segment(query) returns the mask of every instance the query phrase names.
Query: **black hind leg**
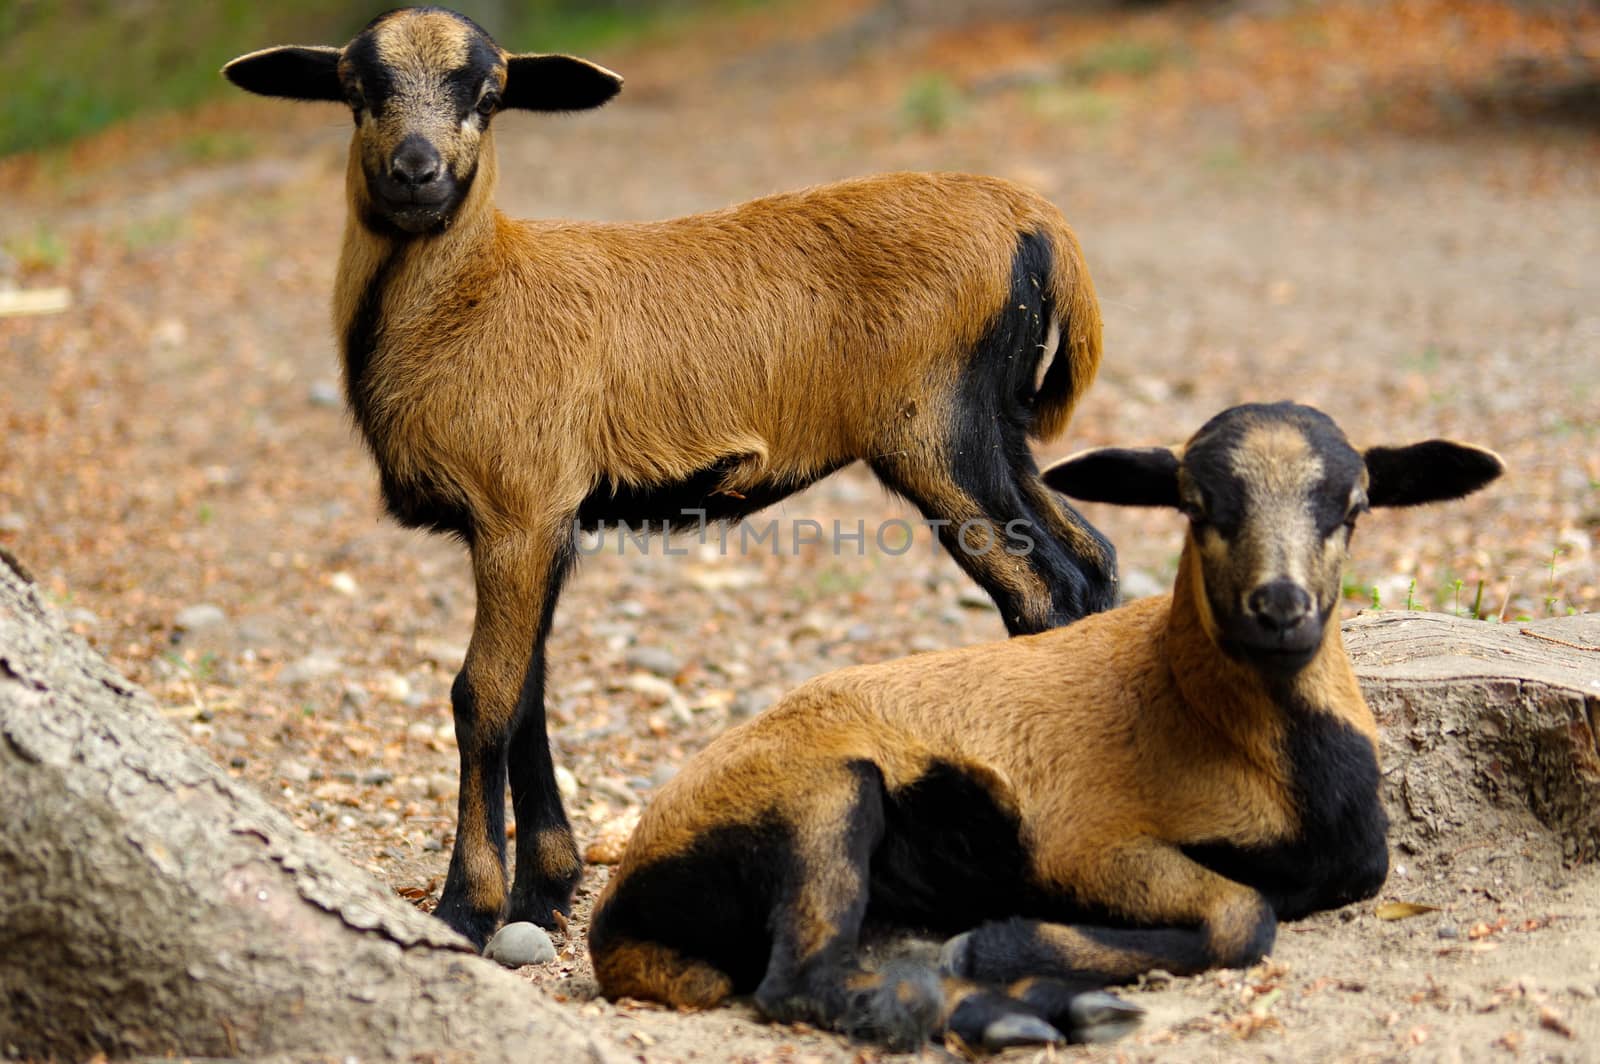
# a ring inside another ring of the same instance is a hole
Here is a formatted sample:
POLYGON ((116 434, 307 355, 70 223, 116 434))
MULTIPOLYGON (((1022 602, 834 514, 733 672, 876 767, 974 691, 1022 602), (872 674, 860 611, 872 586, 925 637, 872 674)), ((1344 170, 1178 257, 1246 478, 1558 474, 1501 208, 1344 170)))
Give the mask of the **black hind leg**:
POLYGON ((1026 443, 1024 427, 970 411, 958 413, 958 431, 931 451, 925 441, 902 440, 906 448, 889 452, 871 462, 874 470, 887 487, 911 500, 937 528, 941 542, 960 566, 993 597, 1010 634, 1025 634, 1059 626, 1111 605, 1115 597, 1115 555, 1109 543, 1075 513, 1068 515, 1040 484, 1037 493, 1051 508, 1043 511, 1030 485, 1037 483, 1037 470, 1026 443))
POLYGON ((808 796, 804 831, 796 833, 792 857, 772 915, 772 943, 767 970, 755 994, 756 1005, 767 1018, 784 1022, 806 1022, 897 1049, 910 1049, 924 1043, 935 1030, 943 999, 937 978, 930 969, 892 965, 879 972, 863 971, 858 960, 859 935, 868 900, 870 860, 884 833, 883 782, 875 766, 856 761, 827 780, 818 775, 808 796))

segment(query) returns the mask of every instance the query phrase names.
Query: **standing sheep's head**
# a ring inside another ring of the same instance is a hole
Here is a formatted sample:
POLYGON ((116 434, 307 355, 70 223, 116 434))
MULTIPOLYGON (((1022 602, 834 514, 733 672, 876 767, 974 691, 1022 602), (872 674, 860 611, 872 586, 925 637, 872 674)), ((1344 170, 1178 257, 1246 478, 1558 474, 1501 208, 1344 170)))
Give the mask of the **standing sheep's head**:
POLYGON ((292 46, 270 48, 239 57, 222 68, 225 76, 237 85, 257 94, 295 99, 342 102, 352 108, 365 191, 358 204, 367 223, 414 235, 447 227, 477 173, 481 142, 493 115, 504 107, 555 112, 598 107, 620 91, 621 77, 583 59, 560 55, 513 55, 505 52, 471 19, 435 7, 397 10, 377 18, 344 48, 292 46))
POLYGON ((1102 449, 1073 456, 1044 471, 1043 478, 1051 487, 1077 499, 1180 509, 1190 520, 1188 550, 1194 551, 1196 588, 1178 588, 1177 595, 1194 593, 1201 617, 1214 642, 1235 659, 1278 672, 1295 672, 1314 659, 1342 592, 1342 568, 1357 517, 1371 507, 1408 506, 1466 496, 1498 477, 1504 468, 1495 453, 1446 439, 1357 452, 1333 420, 1309 406, 1281 403, 1237 406, 1213 417, 1182 448, 1102 449))

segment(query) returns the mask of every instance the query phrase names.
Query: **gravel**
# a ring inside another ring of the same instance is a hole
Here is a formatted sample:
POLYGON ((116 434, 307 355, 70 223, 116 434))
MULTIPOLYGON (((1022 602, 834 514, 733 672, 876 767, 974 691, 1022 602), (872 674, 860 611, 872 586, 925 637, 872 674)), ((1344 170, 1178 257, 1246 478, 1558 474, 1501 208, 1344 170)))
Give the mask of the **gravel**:
POLYGON ((485 956, 509 968, 548 963, 556 959, 556 952, 550 937, 543 929, 532 923, 519 922, 505 925, 490 940, 485 949, 485 956))

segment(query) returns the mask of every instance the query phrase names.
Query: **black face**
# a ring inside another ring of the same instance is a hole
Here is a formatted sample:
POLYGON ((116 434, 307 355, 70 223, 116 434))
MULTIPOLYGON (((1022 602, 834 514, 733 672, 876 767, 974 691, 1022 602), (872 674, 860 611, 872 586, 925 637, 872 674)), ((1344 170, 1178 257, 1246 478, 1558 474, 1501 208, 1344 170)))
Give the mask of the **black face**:
POLYGON ((470 188, 477 169, 480 142, 499 103, 506 78, 506 61, 496 45, 473 22, 453 13, 434 9, 398 12, 377 19, 344 49, 338 66, 339 86, 354 116, 362 169, 374 218, 412 235, 446 227, 470 188))
POLYGON ((1333 421, 1312 408, 1285 404, 1236 407, 1205 425, 1184 450, 1179 478, 1179 505, 1189 518, 1219 645, 1233 657, 1272 671, 1295 672, 1315 657, 1339 600, 1343 562, 1356 517, 1366 508, 1364 462, 1333 421))
POLYGON ((553 54, 509 55, 470 19, 439 8, 413 8, 390 12, 374 20, 346 48, 290 46, 263 49, 235 59, 224 67, 224 76, 242 88, 262 95, 302 100, 341 101, 351 108, 356 124, 355 146, 361 172, 360 188, 352 187, 359 217, 373 227, 406 234, 430 233, 448 226, 473 185, 490 119, 502 107, 539 111, 573 111, 599 107, 618 93, 623 80, 611 71, 576 57, 553 54))
POLYGON ((1236 406, 1214 417, 1182 448, 1102 448, 1068 458, 1041 472, 1046 484, 1074 498, 1126 505, 1176 507, 1189 517, 1192 549, 1203 591, 1203 619, 1212 637, 1229 656, 1264 669, 1290 675, 1314 659, 1339 601, 1344 558, 1357 517, 1369 507, 1412 506, 1466 496, 1498 478, 1505 467, 1494 452, 1444 439, 1356 452, 1334 421, 1315 409, 1291 403, 1236 406))

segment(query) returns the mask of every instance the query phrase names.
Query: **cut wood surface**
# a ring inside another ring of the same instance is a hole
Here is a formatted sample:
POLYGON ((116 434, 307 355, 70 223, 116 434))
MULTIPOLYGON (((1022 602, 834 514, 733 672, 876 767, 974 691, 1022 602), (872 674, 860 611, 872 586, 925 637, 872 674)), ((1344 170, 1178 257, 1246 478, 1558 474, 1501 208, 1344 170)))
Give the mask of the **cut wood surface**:
POLYGON ((1394 611, 1364 614, 1345 624, 1344 637, 1366 697, 1380 723, 1388 798, 1394 823, 1390 842, 1412 851, 1456 832, 1485 834, 1531 816, 1558 839, 1565 860, 1588 862, 1600 853, 1600 616, 1586 615, 1530 622, 1486 623, 1442 614, 1394 611))
POLYGON ((7 557, 0 558, 0 848, 0 1057, 73 1059, 98 1053, 233 1056, 304 1054, 399 1058, 419 1053, 471 1060, 603 1060, 608 1051, 582 1032, 577 1020, 471 950, 466 941, 406 903, 226 774, 157 715, 151 702, 69 632, 7 557))

